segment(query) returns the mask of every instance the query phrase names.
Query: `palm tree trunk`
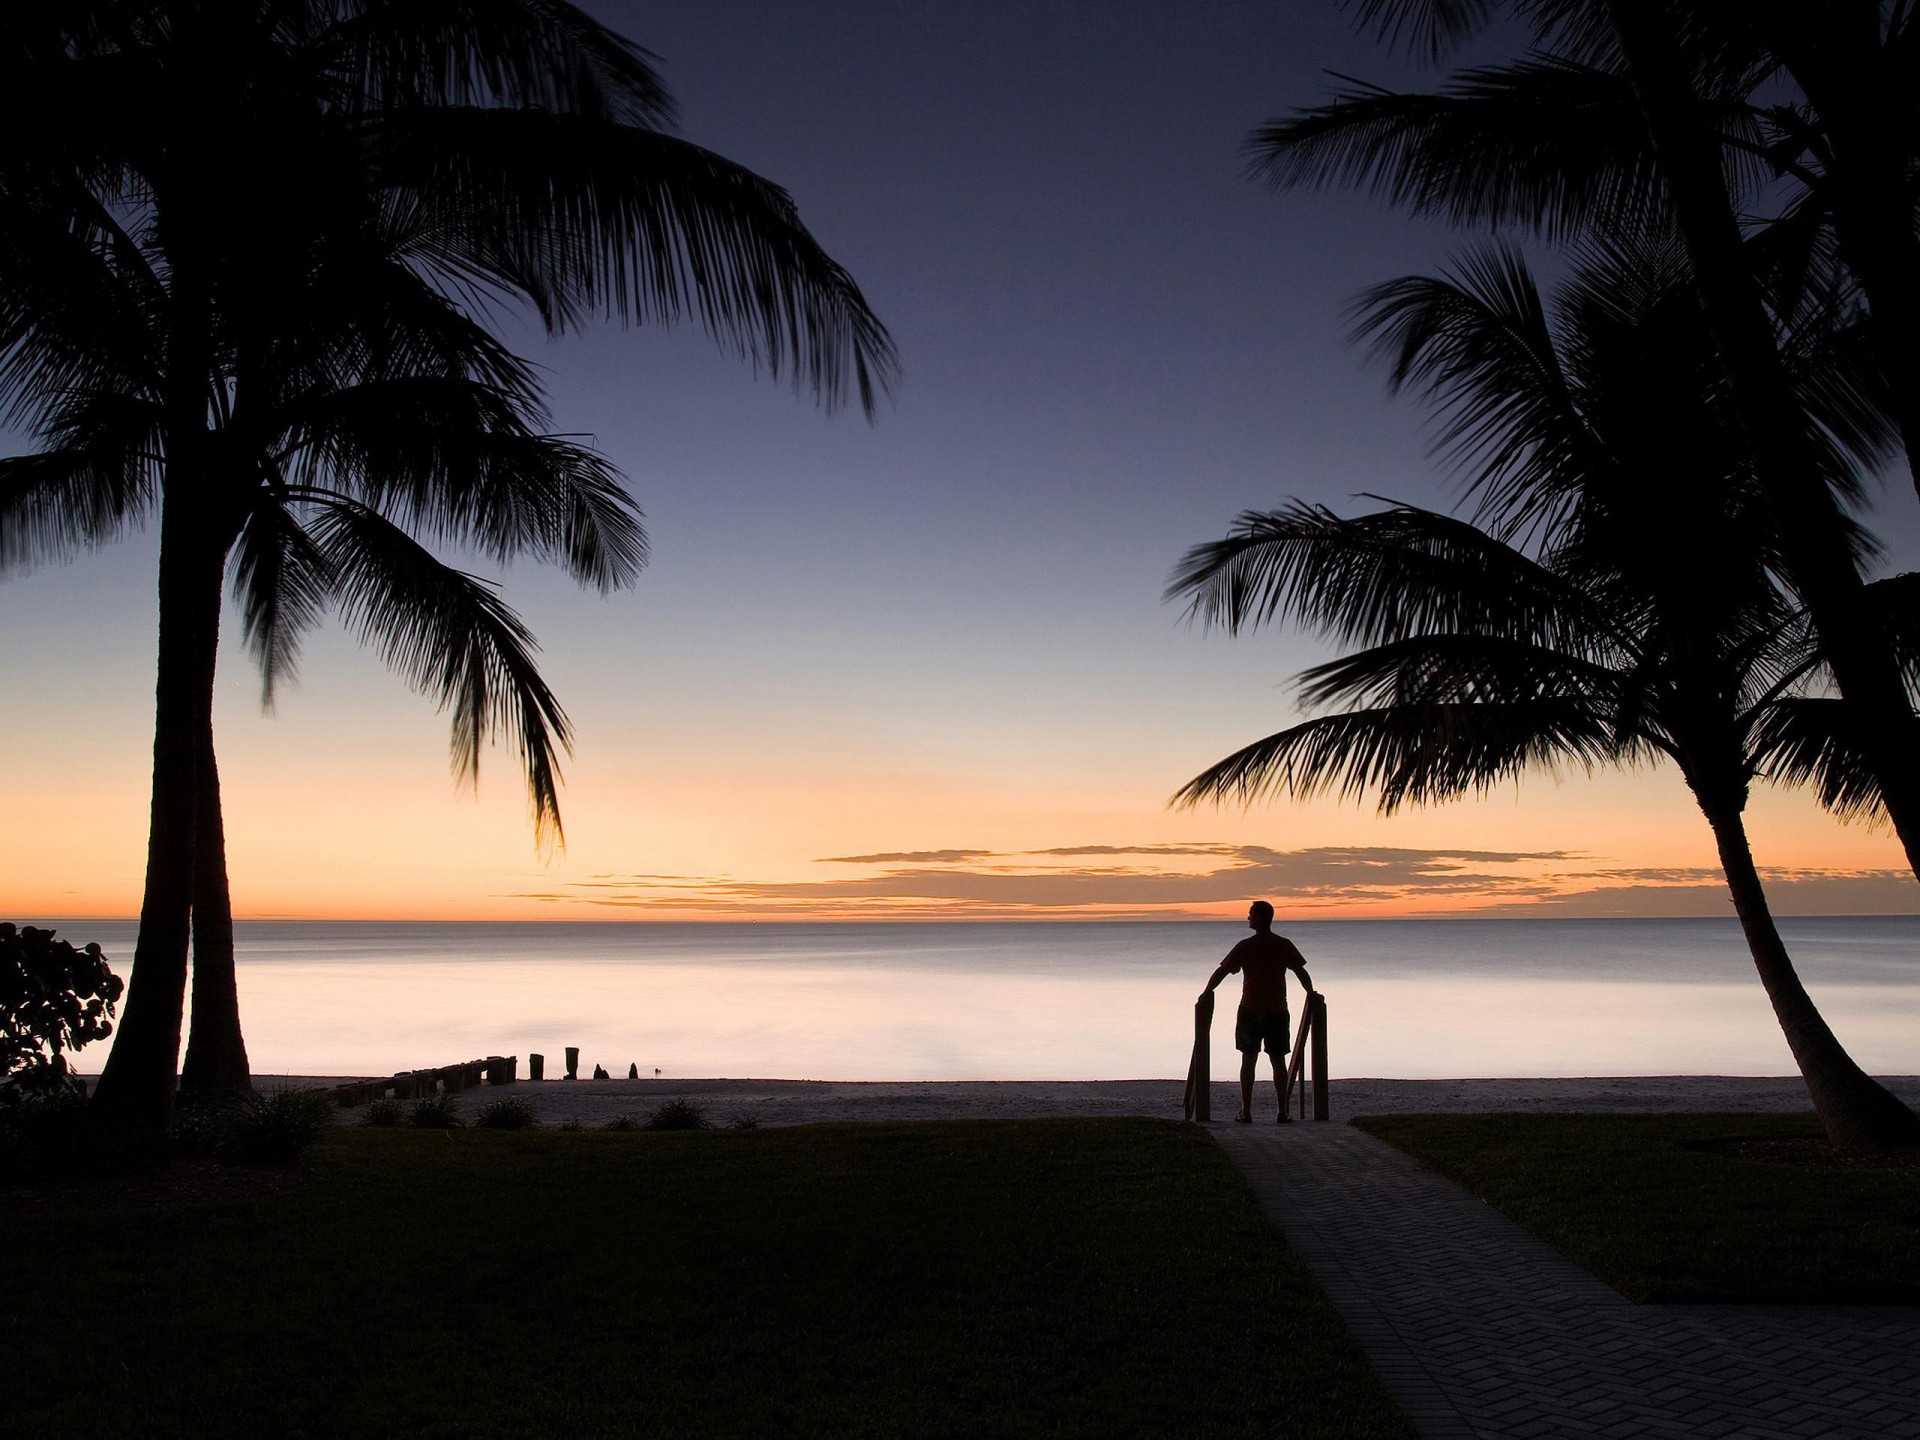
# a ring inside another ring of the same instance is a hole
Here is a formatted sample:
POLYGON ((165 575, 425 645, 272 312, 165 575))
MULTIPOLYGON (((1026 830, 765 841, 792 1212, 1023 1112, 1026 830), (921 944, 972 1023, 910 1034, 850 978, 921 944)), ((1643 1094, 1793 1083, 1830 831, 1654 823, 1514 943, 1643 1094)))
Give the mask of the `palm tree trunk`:
POLYGON ((1920 1117, 1858 1066, 1835 1037, 1800 980, 1775 925, 1738 808, 1695 793, 1713 831, 1727 882, 1755 966, 1829 1140, 1839 1148, 1858 1149, 1920 1146, 1920 1117))
POLYGON ((239 1017, 231 904, 217 763, 210 725, 199 761, 192 901, 191 1022, 180 1079, 181 1093, 199 1096, 251 1093, 250 1067, 239 1017))
POLYGON ((1662 7, 1651 0, 1604 0, 1693 266, 1703 316, 1719 352, 1791 572, 1792 582, 1812 616, 1837 686, 1858 716, 1862 745, 1880 783, 1884 804, 1915 875, 1920 877, 1920 733, 1894 655, 1870 615, 1844 516, 1814 464, 1802 418, 1757 282, 1747 266, 1717 140, 1705 125, 1662 7))
POLYGON ((171 489, 163 500, 159 576, 159 625, 153 779, 148 856, 138 937, 125 1004, 112 1048, 93 1096, 90 1119, 102 1129, 152 1138, 164 1132, 171 1119, 185 992, 202 756, 210 753, 214 669, 225 556, 208 540, 196 508, 171 489))

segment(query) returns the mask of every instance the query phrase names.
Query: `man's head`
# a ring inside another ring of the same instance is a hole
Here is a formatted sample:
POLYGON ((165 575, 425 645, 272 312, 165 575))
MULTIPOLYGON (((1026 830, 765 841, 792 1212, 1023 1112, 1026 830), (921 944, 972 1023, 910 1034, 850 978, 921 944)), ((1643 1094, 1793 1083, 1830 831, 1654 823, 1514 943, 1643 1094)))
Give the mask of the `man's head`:
POLYGON ((1271 904, 1263 900, 1255 900, 1250 906, 1248 914, 1249 927, 1257 931, 1263 931, 1270 928, 1274 918, 1274 910, 1271 904))

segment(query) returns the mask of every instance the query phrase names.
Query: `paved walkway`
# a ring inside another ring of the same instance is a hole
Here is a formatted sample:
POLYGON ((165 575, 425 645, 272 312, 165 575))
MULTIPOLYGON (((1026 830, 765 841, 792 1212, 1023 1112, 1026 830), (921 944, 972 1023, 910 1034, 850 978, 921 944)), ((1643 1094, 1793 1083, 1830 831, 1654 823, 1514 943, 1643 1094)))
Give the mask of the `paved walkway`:
POLYGON ((1920 1311, 1913 1308, 1633 1305, 1483 1203, 1383 1142, 1345 1125, 1300 1123, 1288 1126, 1213 1124, 1210 1131, 1249 1176, 1260 1199, 1321 1282, 1427 1440, 1499 1440, 1590 1436, 1762 1440, 1920 1438, 1920 1311))

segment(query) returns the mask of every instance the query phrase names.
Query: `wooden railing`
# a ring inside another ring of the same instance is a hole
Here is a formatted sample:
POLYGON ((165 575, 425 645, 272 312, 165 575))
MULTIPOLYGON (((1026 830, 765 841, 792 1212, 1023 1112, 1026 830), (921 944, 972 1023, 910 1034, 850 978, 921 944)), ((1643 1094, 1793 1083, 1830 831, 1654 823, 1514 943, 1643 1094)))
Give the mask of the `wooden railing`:
MULTIPOLYGON (((1329 1120, 1327 1023, 1325 997, 1317 991, 1310 991, 1294 1040, 1286 1075, 1281 1113, 1297 1103, 1300 1119, 1307 1118, 1308 1090, 1311 1086, 1312 1118, 1317 1121, 1329 1120)), ((1204 1123, 1210 1122, 1210 1056, 1214 995, 1210 990, 1196 1000, 1193 1047, 1183 1100, 1183 1113, 1186 1119, 1204 1123)))
MULTIPOLYGON (((1326 1122, 1329 1118, 1326 1006, 1324 995, 1312 990, 1306 997, 1306 1009, 1296 1033, 1286 1079, 1286 1101, 1291 1102, 1297 1094, 1299 1118, 1307 1118, 1307 1088, 1300 1083, 1310 1055, 1311 1063, 1312 1119, 1326 1122)), ((1288 1106, 1283 1102, 1283 1112, 1288 1106)))

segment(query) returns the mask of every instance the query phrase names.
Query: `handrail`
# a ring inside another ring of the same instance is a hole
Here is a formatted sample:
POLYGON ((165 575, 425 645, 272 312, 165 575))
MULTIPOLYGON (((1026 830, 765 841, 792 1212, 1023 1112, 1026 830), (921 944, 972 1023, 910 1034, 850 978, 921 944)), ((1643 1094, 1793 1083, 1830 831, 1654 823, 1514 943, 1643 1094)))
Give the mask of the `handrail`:
MULTIPOLYGON (((1308 1086, 1301 1082, 1311 1059, 1312 1118, 1317 1121, 1329 1121, 1327 1020, 1325 998, 1319 991, 1308 991, 1305 1010, 1296 1031, 1286 1072, 1281 1112, 1284 1116, 1298 1094, 1297 1106, 1300 1119, 1307 1119, 1308 1086)), ((1182 1102, 1184 1118, 1205 1123, 1210 1122, 1210 1050, 1214 1000, 1213 991, 1207 991, 1196 1002, 1194 1043, 1182 1102)))
POLYGON ((1306 1008, 1297 1030, 1286 1076, 1286 1096, 1282 1103, 1283 1115, 1298 1093, 1297 1108, 1301 1119, 1307 1118, 1307 1087, 1299 1084, 1311 1053, 1311 1083, 1314 1121, 1329 1120, 1327 1028, 1325 997, 1318 991, 1308 991, 1306 1008))

